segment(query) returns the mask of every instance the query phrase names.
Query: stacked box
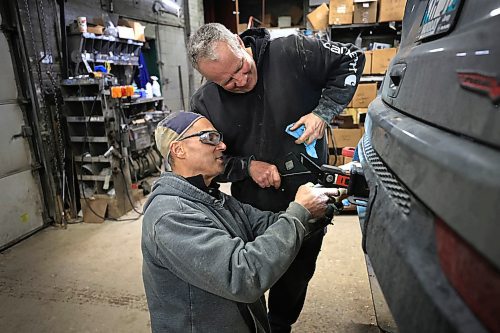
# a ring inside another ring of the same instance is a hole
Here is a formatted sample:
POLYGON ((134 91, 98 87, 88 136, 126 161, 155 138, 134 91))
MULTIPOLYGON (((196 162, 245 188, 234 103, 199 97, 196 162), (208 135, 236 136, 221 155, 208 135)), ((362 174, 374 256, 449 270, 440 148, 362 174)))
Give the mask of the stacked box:
POLYGON ((377 0, 354 0, 354 8, 353 23, 361 23, 365 24, 370 23, 377 23, 377 0))
POLYGON ((353 0, 330 0, 329 21, 329 25, 335 25, 352 24, 353 20, 353 0))
POLYGON ((377 92, 377 83, 366 83, 362 84, 359 84, 350 105, 354 108, 367 108, 371 101, 375 99, 377 92))
POLYGON ((329 12, 328 6, 324 3, 318 7, 310 13, 307 16, 307 18, 311 24, 312 28, 315 30, 326 30, 328 26, 329 12))
POLYGON ((384 49, 372 50, 372 55, 371 74, 384 74, 386 71, 392 59, 397 53, 397 48, 386 48, 384 49))
POLYGON ((371 74, 372 56, 372 51, 366 51, 364 52, 365 56, 365 63, 363 73, 364 75, 369 74, 371 74))
POLYGON ((402 21, 404 15, 406 0, 379 0, 380 4, 379 9, 379 22, 402 21))

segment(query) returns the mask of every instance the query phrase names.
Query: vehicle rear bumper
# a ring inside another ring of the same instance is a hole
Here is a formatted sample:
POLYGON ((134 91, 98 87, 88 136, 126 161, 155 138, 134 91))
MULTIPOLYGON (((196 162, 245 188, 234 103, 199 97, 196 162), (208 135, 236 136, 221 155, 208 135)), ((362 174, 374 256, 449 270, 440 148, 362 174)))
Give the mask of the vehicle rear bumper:
MULTIPOLYGON (((401 332, 487 332, 450 284, 441 267, 437 253, 435 223, 436 217, 433 212, 416 197, 395 175, 374 149, 371 138, 375 135, 389 140, 394 139, 394 133, 401 129, 394 129, 395 124, 388 129, 381 125, 381 120, 390 117, 402 119, 402 115, 388 108, 380 102, 376 104, 378 116, 383 111, 384 117, 375 122, 369 113, 366 126, 366 133, 360 145, 360 158, 370 189, 370 199, 366 216, 362 224, 363 234, 363 247, 372 261, 373 267, 390 308, 401 332)), ((396 138, 392 143, 392 154, 397 155, 402 146, 398 146, 396 138)), ((408 121, 415 121, 411 119, 404 119, 408 121)))

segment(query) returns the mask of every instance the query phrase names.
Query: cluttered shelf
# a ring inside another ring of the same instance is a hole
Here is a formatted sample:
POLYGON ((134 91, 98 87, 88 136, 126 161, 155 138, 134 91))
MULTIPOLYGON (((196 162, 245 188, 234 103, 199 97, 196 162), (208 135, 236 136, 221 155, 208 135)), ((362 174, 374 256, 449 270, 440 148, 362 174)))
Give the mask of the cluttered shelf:
POLYGON ((110 42, 115 42, 134 45, 138 46, 142 46, 143 42, 132 40, 134 39, 126 38, 122 38, 110 35, 100 35, 94 33, 84 32, 76 32, 68 34, 68 37, 76 36, 92 40, 110 42))
POLYGON ((365 29, 384 30, 389 29, 394 30, 396 31, 401 29, 402 22, 400 21, 391 21, 389 22, 382 22, 364 23, 360 23, 346 24, 334 25, 336 24, 329 25, 330 29, 359 29, 357 30, 365 29))
POLYGON ((153 97, 149 98, 138 98, 129 102, 123 102, 120 104, 124 107, 135 105, 139 104, 156 102, 164 100, 163 99, 163 97, 153 97))

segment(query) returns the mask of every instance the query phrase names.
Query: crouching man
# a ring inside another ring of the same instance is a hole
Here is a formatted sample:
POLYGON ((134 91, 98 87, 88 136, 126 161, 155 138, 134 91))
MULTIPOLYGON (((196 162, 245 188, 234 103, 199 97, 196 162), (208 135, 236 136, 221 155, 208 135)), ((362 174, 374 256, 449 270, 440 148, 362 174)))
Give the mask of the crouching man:
POLYGON ((219 191, 213 179, 224 171, 223 153, 226 148, 221 135, 205 117, 191 112, 177 112, 160 121, 155 134, 157 146, 170 165, 173 172, 165 172, 154 185, 153 190, 145 206, 142 232, 143 276, 153 332, 270 332, 263 295, 280 277, 287 269, 295 257, 305 236, 322 228, 324 224, 311 220, 323 216, 330 196, 338 195, 337 189, 314 188, 311 183, 301 186, 286 211, 278 213, 260 211, 219 191))

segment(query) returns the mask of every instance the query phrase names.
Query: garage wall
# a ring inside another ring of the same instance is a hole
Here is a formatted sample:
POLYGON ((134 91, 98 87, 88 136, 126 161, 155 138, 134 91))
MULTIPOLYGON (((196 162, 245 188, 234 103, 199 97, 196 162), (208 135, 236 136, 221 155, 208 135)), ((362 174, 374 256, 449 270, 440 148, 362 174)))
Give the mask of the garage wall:
MULTIPOLYGON (((123 0, 119 1, 107 0, 26 0, 24 1, 0 1, 0 8, 2 19, 2 30, 7 38, 1 46, 8 55, 6 40, 10 40, 16 54, 12 57, 14 64, 15 79, 4 83, 13 86, 17 85, 18 94, 17 99, 11 95, 8 102, 2 101, 2 105, 10 104, 15 110, 16 119, 22 119, 12 126, 10 135, 22 133, 20 126, 26 126, 25 139, 18 137, 16 142, 26 141, 25 158, 23 172, 32 173, 41 193, 36 202, 36 206, 30 216, 38 214, 38 221, 20 234, 49 223, 64 223, 63 210, 77 208, 74 202, 68 202, 68 192, 75 192, 66 184, 71 183, 71 164, 65 153, 65 132, 58 120, 62 107, 59 86, 60 81, 65 78, 63 74, 63 57, 65 53, 61 36, 64 32, 60 25, 60 4, 64 6, 64 18, 67 26, 80 15, 90 18, 98 16, 103 12, 110 12, 113 3, 112 15, 119 15, 136 20, 151 28, 146 30, 154 32, 149 36, 160 42, 160 54, 163 65, 163 93, 168 109, 177 110, 187 107, 191 93, 200 86, 200 75, 192 69, 188 63, 185 44, 188 33, 198 28, 203 22, 203 0, 178 0, 179 5, 190 13, 188 19, 167 13, 157 14, 152 11, 154 0, 123 0), (179 66, 182 74, 182 91, 179 76, 179 66), (63 186, 67 192, 63 203, 63 186), (64 178, 63 169, 67 170, 64 178)), ((9 186, 0 188, 5 195, 10 195, 9 186)), ((0 234, 3 230, 1 224, 4 220, 0 218, 0 234)), ((22 222, 27 223, 25 214, 22 222)), ((7 63, 9 57, 3 57, 7 63)))
MULTIPOLYGON (((204 13, 203 0, 189 0, 189 10, 190 22, 189 31, 188 35, 193 33, 200 27, 205 23, 204 17, 204 13)), ((194 69, 192 69, 191 74, 191 87, 190 85, 191 92, 191 96, 201 85, 202 76, 194 69)))
MULTIPOLYGON (((133 1, 114 1, 113 11, 110 15, 121 16, 136 20, 146 26, 145 38, 155 38, 159 55, 161 80, 164 103, 170 110, 181 110, 188 107, 190 94, 199 86, 201 78, 198 73, 191 75, 192 88, 190 92, 190 72, 193 72, 188 64, 186 46, 186 30, 196 29, 203 23, 203 7, 202 0, 185 1, 189 10, 190 20, 185 20, 184 14, 179 17, 173 14, 163 13, 158 14, 153 12, 154 1, 148 0, 137 0, 133 1), (189 27, 186 29, 185 22, 190 22, 189 27), (179 77, 179 65, 180 67, 181 77, 179 77)), ((67 3, 66 12, 67 25, 80 16, 85 16, 89 19, 109 10, 108 1, 92 0, 76 0, 67 3)), ((184 9, 184 1, 176 1, 184 9)))

